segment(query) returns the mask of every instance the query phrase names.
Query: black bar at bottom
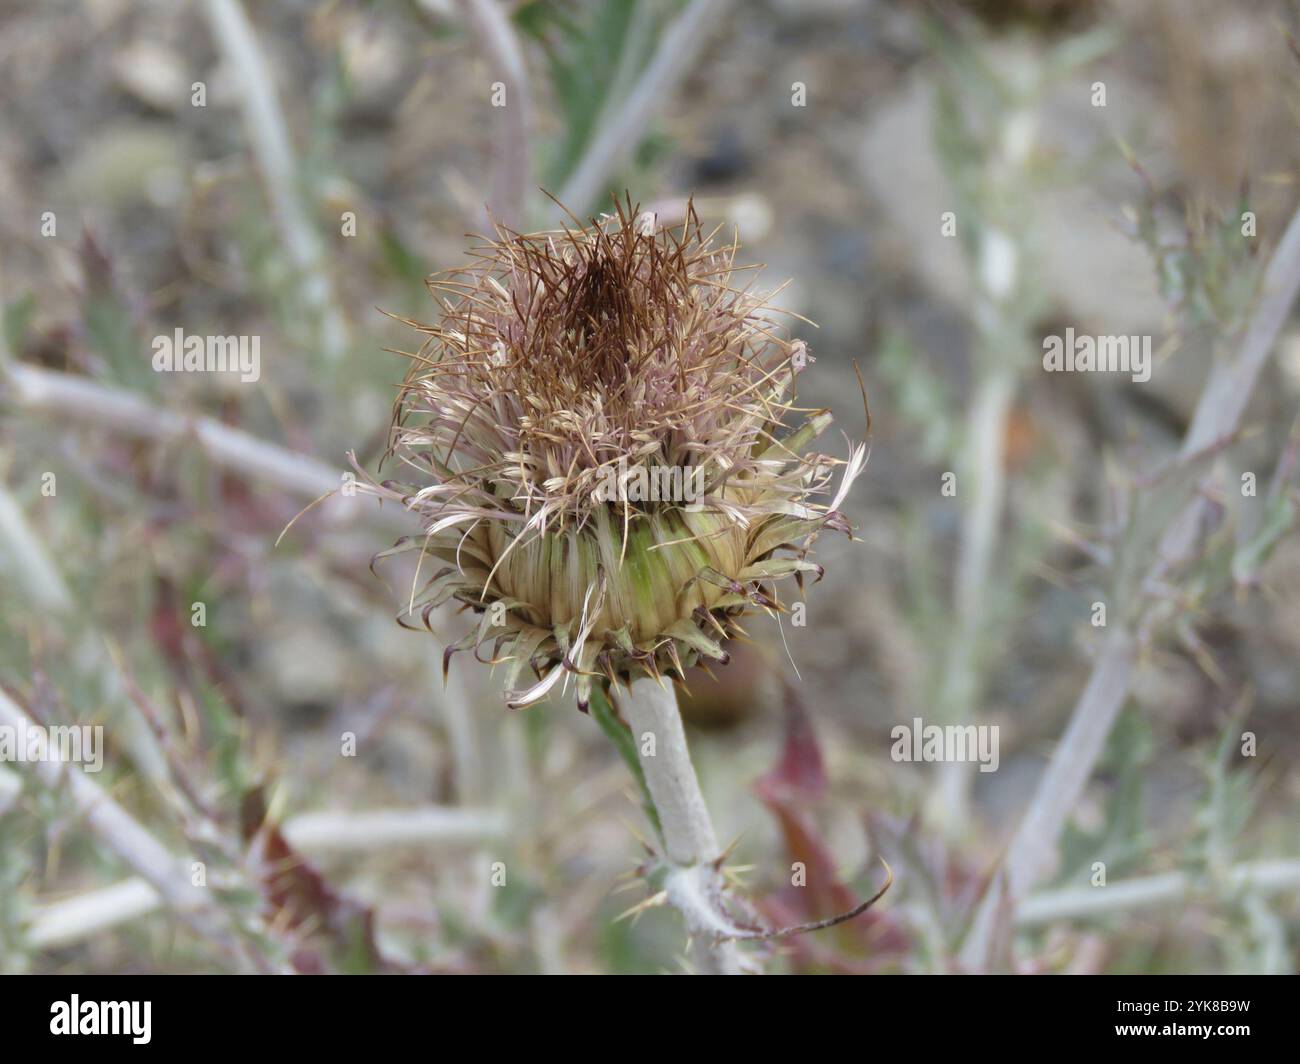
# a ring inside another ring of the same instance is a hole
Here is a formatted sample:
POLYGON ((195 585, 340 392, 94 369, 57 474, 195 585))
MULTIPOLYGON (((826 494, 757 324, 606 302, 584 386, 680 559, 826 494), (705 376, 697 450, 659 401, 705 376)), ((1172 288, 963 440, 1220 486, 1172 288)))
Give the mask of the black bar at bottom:
POLYGON ((824 980, 765 978, 714 979, 706 986, 678 979, 631 987, 616 977, 567 984, 532 977, 261 977, 145 976, 9 976, 0 981, 0 1014, 6 1059, 25 1059, 14 1051, 56 1048, 62 1042, 93 1052, 114 1043, 131 1051, 201 1049, 206 1053, 274 1049, 343 1052, 407 1047, 434 1050, 519 1048, 530 1053, 615 1053, 628 1044, 674 1046, 691 1031, 714 1038, 719 1048, 758 1041, 770 1049, 776 1041, 817 1053, 841 1042, 840 1052, 870 1052, 909 1046, 919 1049, 1022 1048, 1054 1051, 1106 1045, 1172 1043, 1183 1050, 1198 1043, 1211 1051, 1296 1047, 1296 982, 1288 978, 1207 976, 977 977, 886 976, 824 980))

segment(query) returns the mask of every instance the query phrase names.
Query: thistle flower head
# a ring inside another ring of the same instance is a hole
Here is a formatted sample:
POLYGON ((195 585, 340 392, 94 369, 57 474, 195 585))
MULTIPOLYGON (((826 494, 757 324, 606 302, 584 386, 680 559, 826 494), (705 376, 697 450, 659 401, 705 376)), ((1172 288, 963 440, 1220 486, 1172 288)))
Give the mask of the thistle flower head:
POLYGON ((395 409, 389 454, 401 463, 403 479, 373 486, 421 516, 426 533, 393 549, 419 551, 424 578, 410 604, 426 621, 434 607, 454 598, 477 613, 477 625, 443 654, 472 648, 481 659, 508 665, 508 688, 528 670, 535 682, 508 695, 511 706, 529 705, 572 676, 584 709, 593 680, 679 673, 699 659, 726 661, 722 644, 748 610, 782 608, 774 581, 822 571, 805 554, 821 528, 849 529, 837 507, 865 463, 865 446, 853 448, 846 463, 803 449, 829 425, 830 414, 796 407, 794 379, 806 360, 806 347, 779 335, 765 297, 736 282, 735 244, 717 245, 690 208, 682 226, 657 231, 653 218, 622 205, 588 227, 525 235, 499 230, 496 239, 474 249, 472 264, 429 281, 440 310, 435 324, 408 323, 427 337, 412 361, 395 409), (824 504, 837 464, 845 466, 836 497, 824 504))

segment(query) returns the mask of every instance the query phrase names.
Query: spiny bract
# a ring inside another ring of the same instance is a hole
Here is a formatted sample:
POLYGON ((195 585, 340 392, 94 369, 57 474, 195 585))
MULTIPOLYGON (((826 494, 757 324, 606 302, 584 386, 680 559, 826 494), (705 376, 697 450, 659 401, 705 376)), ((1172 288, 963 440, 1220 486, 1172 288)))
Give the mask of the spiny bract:
POLYGON ((829 412, 794 406, 795 378, 807 359, 804 343, 778 337, 765 298, 733 284, 736 245, 715 246, 691 207, 681 227, 657 229, 654 217, 619 203, 614 214, 575 229, 523 235, 504 230, 472 252, 472 264, 428 281, 441 310, 436 325, 406 322, 428 337, 412 360, 394 412, 389 454, 402 464, 406 481, 370 485, 420 515, 426 535, 402 541, 381 556, 408 550, 421 552, 409 613, 419 611, 427 627, 431 610, 454 597, 479 615, 477 626, 445 650, 444 661, 463 648, 508 667, 508 689, 529 669, 531 686, 507 694, 512 708, 533 704, 567 676, 576 676, 579 705, 585 710, 593 680, 680 673, 700 658, 726 662, 723 644, 750 608, 782 609, 773 581, 822 571, 805 554, 822 527, 850 531, 838 507, 866 461, 865 444, 851 448, 847 461, 800 452, 831 423, 829 412), (823 505, 836 465, 845 466, 835 498, 823 505), (794 414, 806 415, 797 430, 786 425, 794 414))

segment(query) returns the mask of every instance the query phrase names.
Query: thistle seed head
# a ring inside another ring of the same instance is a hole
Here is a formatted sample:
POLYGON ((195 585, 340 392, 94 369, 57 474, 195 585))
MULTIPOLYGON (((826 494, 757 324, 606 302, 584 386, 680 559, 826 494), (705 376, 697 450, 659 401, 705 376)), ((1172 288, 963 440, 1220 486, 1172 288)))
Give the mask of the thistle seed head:
POLYGON ((803 451, 831 423, 829 412, 796 407, 794 378, 809 360, 804 343, 780 336, 766 297, 737 282, 736 244, 717 245, 690 208, 682 226, 661 230, 627 203, 586 227, 523 235, 505 230, 472 251, 472 263, 428 282, 440 309, 435 324, 408 323, 427 338, 415 353, 395 407, 389 455, 401 464, 403 481, 370 485, 420 515, 426 534, 387 551, 419 550, 425 583, 414 588, 410 607, 427 621, 433 608, 453 598, 478 614, 478 624, 443 655, 472 648, 481 659, 508 665, 508 689, 528 670, 536 682, 507 696, 515 708, 541 700, 557 683, 576 677, 579 704, 585 709, 591 682, 680 672, 701 658, 726 661, 723 645, 747 610, 781 610, 775 581, 822 571, 805 556, 822 527, 850 531, 837 507, 865 463, 865 444, 852 448, 846 461, 803 451), (836 466, 845 466, 835 497, 826 503, 836 466))

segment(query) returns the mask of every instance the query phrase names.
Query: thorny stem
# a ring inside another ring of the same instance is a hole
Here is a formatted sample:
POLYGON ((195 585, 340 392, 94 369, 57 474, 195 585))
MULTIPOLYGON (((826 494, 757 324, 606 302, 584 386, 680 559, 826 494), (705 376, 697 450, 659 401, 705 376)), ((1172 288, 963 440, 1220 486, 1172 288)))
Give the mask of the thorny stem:
POLYGON ((691 760, 674 690, 670 684, 646 678, 634 681, 628 690, 618 695, 620 711, 633 732, 646 781, 661 824, 665 852, 662 856, 670 867, 666 888, 669 901, 681 911, 693 940, 694 958, 700 972, 707 974, 740 974, 740 957, 735 942, 718 938, 719 929, 731 922, 722 908, 723 876, 718 864, 722 854, 691 760), (653 736, 653 745, 645 741, 653 736))
MULTIPOLYGON (((1138 650, 1133 634, 1122 625, 1112 628, 1074 710, 1066 732, 1057 747, 1007 851, 1002 871, 986 892, 959 955, 962 965, 972 970, 986 966, 1001 919, 1050 869, 1065 823, 1078 802, 1126 696, 1138 650)), ((1235 435, 1253 388, 1300 289, 1300 209, 1294 215, 1266 270, 1258 303, 1243 334, 1237 357, 1216 364, 1209 375, 1179 455, 1183 460, 1195 456, 1215 441, 1235 435)), ((1171 565, 1190 558, 1208 501, 1194 481, 1183 509, 1163 535, 1150 566, 1151 577, 1161 577, 1171 565)))

